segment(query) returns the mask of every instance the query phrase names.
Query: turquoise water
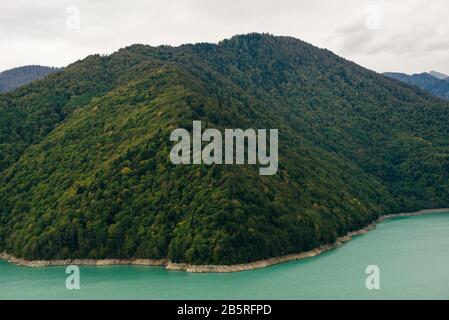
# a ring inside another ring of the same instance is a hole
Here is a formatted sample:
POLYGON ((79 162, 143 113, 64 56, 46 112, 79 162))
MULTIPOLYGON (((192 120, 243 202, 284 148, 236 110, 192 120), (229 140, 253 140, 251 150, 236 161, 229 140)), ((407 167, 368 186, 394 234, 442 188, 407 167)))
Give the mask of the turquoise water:
POLYGON ((391 219, 380 223, 376 229, 365 235, 359 236, 342 247, 312 258, 287 263, 262 269, 230 274, 193 274, 167 270, 157 267, 118 266, 108 267, 81 267, 81 290, 67 290, 65 286, 66 275, 64 267, 39 268, 19 267, 0 260, 0 299, 393 299, 449 299, 449 214, 436 214, 431 215, 391 219), (365 284, 367 276, 364 271, 368 265, 377 265, 380 269, 380 290, 367 290, 365 284))

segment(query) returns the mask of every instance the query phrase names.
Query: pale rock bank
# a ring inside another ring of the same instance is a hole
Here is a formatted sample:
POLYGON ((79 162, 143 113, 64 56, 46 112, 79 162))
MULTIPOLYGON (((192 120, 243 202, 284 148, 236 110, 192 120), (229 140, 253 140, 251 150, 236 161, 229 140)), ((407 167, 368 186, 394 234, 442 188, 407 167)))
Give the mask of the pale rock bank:
POLYGON ((96 266, 129 265, 152 266, 166 267, 169 270, 185 271, 195 273, 207 273, 211 272, 218 273, 226 273, 244 271, 261 268, 273 265, 291 261, 299 260, 316 256, 326 251, 339 247, 350 240, 355 236, 365 234, 376 227, 376 224, 387 219, 395 217, 404 217, 438 213, 449 213, 449 208, 444 208, 440 209, 429 209, 408 213, 404 213, 384 215, 380 217, 374 222, 362 229, 357 231, 351 232, 344 236, 338 238, 334 243, 321 246, 315 249, 306 252, 281 256, 242 264, 230 265, 194 265, 179 263, 174 263, 166 259, 154 260, 156 259, 103 259, 99 260, 91 259, 44 260, 27 260, 15 257, 7 252, 0 252, 0 258, 9 262, 20 266, 33 267, 67 266, 69 265, 86 266, 96 266))

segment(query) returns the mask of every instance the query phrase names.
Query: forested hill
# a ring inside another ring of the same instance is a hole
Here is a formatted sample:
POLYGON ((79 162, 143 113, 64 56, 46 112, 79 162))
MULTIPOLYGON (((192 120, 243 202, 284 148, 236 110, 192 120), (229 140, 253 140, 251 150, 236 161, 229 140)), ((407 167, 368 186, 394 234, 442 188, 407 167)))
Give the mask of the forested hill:
POLYGON ((168 258, 173 261, 197 264, 233 264, 304 251, 335 240, 339 236, 364 226, 382 214, 436 207, 447 207, 449 203, 449 104, 422 91, 362 68, 331 53, 293 38, 249 33, 214 44, 205 43, 178 47, 133 45, 106 57, 96 55, 77 62, 59 72, 0 97, 0 249, 28 259, 79 258, 168 258), (256 165, 174 165, 169 161, 171 131, 176 128, 191 128, 193 120, 202 120, 204 128, 279 128, 279 172, 273 176, 260 176, 256 165))
POLYGON ((39 66, 32 65, 34 66, 28 66, 20 67, 1 72, 0 75, 0 93, 11 91, 19 87, 29 83, 36 80, 41 79, 50 74, 61 69, 49 67, 39 66))
POLYGON ((425 73, 409 75, 402 73, 393 73, 384 73, 385 76, 389 77, 420 88, 428 92, 437 97, 447 100, 449 100, 449 79, 443 77, 446 75, 437 72, 425 73))

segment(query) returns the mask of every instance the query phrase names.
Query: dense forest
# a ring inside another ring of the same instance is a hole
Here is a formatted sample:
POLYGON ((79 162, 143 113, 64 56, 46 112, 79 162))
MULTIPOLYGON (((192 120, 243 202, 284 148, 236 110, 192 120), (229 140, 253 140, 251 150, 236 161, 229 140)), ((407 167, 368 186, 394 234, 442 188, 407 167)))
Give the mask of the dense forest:
POLYGON ((297 39, 260 34, 248 34, 213 44, 204 43, 177 47, 133 45, 108 56, 91 56, 41 80, 0 96, 0 249, 26 259, 103 258, 168 258, 173 261, 197 264, 233 264, 304 251, 335 240, 339 236, 368 224, 382 214, 436 207, 447 207, 449 203, 449 104, 422 91, 385 77, 297 39), (207 128, 279 128, 279 172, 273 176, 259 176, 258 165, 173 165, 169 160, 171 131, 176 128, 191 128, 193 120, 201 120, 207 128))
POLYGON ((8 92, 27 84, 33 81, 41 79, 51 74, 60 70, 61 69, 56 68, 40 66, 24 66, 4 71, 0 73, 0 93, 8 92))

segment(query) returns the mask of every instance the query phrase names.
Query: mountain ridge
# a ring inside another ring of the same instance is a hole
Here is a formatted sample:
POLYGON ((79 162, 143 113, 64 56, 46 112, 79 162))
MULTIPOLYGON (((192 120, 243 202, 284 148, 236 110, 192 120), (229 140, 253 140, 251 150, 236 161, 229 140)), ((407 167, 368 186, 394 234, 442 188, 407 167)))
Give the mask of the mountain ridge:
POLYGON ((409 74, 388 72, 383 74, 386 76, 400 81, 417 87, 422 89, 428 92, 437 97, 447 100, 449 100, 449 78, 444 78, 445 75, 440 73, 426 73, 407 75, 409 74))
POLYGON ((445 80, 449 79, 449 76, 448 75, 432 70, 434 71, 430 71, 429 74, 441 80, 445 80))
POLYGON ((0 72, 0 93, 8 92, 16 89, 22 86, 32 82, 43 78, 51 74, 60 70, 60 68, 48 67, 36 65, 30 65, 28 66, 24 66, 11 69, 0 72))

